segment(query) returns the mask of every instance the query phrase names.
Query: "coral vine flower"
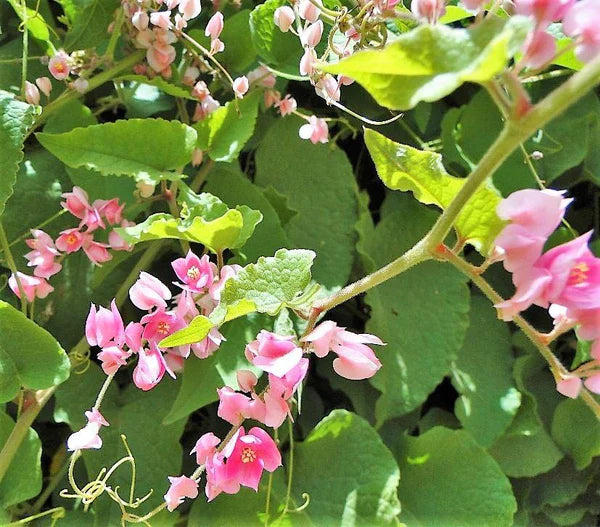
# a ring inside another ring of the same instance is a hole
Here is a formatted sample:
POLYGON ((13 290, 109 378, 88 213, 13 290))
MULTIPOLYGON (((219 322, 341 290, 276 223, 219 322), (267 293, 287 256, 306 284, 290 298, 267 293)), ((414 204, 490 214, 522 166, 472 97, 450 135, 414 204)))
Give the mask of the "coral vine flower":
MULTIPOLYGON (((33 302, 34 298, 44 298, 55 289, 43 278, 26 275, 20 272, 16 272, 24 292, 26 298, 29 302, 33 302)), ((15 295, 20 299, 21 295, 15 275, 13 273, 8 280, 8 285, 15 295)))
POLYGON ((134 284, 129 290, 129 295, 132 302, 138 308, 144 310, 150 310, 155 307, 166 308, 166 300, 171 300, 171 293, 167 287, 158 279, 148 273, 142 271, 139 276, 138 280, 134 284))
POLYGON ((54 78, 58 80, 64 80, 69 76, 70 72, 70 67, 69 63, 70 59, 69 55, 62 50, 60 50, 52 57, 50 59, 48 63, 48 67, 49 71, 54 78))
POLYGON ((34 84, 26 80, 25 85, 25 98, 28 103, 34 105, 38 105, 40 100, 40 95, 38 87, 34 84))
POLYGON ((69 254, 75 252, 81 248, 86 238, 90 236, 80 232, 78 228, 72 228, 62 231, 56 241, 56 247, 60 250, 69 254))
POLYGON ((63 193, 62 196, 67 201, 61 202, 61 206, 70 212, 74 216, 80 219, 83 219, 90 208, 90 206, 87 193, 81 188, 77 186, 74 186, 71 192, 63 193))
POLYGON ((90 310, 86 321, 85 332, 88 343, 92 346, 104 347, 115 344, 121 347, 125 342, 125 332, 122 318, 117 307, 114 299, 111 303, 111 309, 109 310, 99 305, 97 310, 95 305, 91 304, 90 310))
POLYGON ((309 119, 308 123, 301 126, 299 130, 299 136, 303 139, 309 139, 313 144, 322 143, 328 143, 328 128, 325 120, 312 115, 309 119))
POLYGON ((201 4, 200 0, 181 0, 178 6, 178 10, 186 21, 197 17, 201 12, 201 4))
POLYGON ((155 348, 143 349, 138 352, 138 363, 135 368, 133 374, 133 380, 135 385, 144 391, 148 391, 158 384, 167 370, 164 358, 159 350, 155 348))
POLYGON ((185 497, 193 499, 198 496, 198 483, 194 480, 186 476, 173 477, 169 476, 168 478, 171 484, 169 489, 164 496, 164 499, 167 505, 167 509, 171 512, 183 502, 185 497))
POLYGON ((246 346, 245 353, 247 359, 256 366, 269 373, 282 377, 295 367, 300 361, 302 357, 302 350, 293 342, 294 336, 280 336, 274 333, 263 330, 262 329, 255 340, 246 346))
POLYGON ((233 83, 233 90, 237 98, 242 98, 248 92, 249 86, 249 82, 246 76, 242 76, 235 79, 233 83))
POLYGON ((567 12, 575 2, 575 0, 514 0, 515 8, 517 13, 522 15, 531 16, 535 19, 538 25, 545 26, 554 21, 557 21, 563 18, 567 12))
POLYGON ((157 343, 176 331, 185 327, 185 322, 181 319, 177 317, 175 313, 164 311, 161 307, 156 311, 141 318, 141 322, 144 326, 142 337, 150 342, 157 343))
POLYGON ((97 356, 101 363, 102 369, 106 375, 114 375, 120 366, 126 365, 127 359, 131 356, 131 352, 127 352, 117 346, 110 346, 102 349, 102 350, 97 356))
POLYGON ((191 451, 190 454, 196 454, 196 461, 198 465, 204 464, 209 457, 213 456, 216 452, 216 447, 222 441, 211 432, 204 434, 200 437, 191 451))
POLYGON ((62 269, 62 265, 54 261, 54 258, 60 255, 51 237, 43 231, 38 229, 30 230, 34 238, 26 240, 27 245, 33 250, 26 254, 25 257, 28 261, 28 266, 35 267, 34 272, 35 276, 48 279, 62 269))
POLYGON ((48 77, 44 76, 45 77, 40 77, 35 80, 35 82, 41 92, 48 98, 50 94, 52 89, 52 85, 50 80, 48 77))
MULTIPOLYGON (((298 7, 299 16, 309 22, 313 23, 317 21, 320 15, 321 11, 314 3, 309 0, 300 0, 298 7)), ((317 0, 315 3, 322 5, 321 0, 317 0)))
POLYGON ((83 250, 90 261, 96 265, 100 265, 100 264, 110 260, 112 257, 107 249, 109 245, 97 242, 91 240, 91 238, 85 238, 83 245, 83 250))
POLYGON ((577 45, 575 51, 577 57, 583 62, 589 62, 600 53, 600 0, 582 0, 571 7, 564 18, 562 28, 565 34, 577 39, 577 45))
POLYGON ((569 375, 557 382, 557 391, 565 396, 573 399, 577 398, 581 390, 582 386, 582 382, 580 378, 574 375, 569 375))
POLYGON ((71 451, 85 449, 99 449, 102 445, 102 439, 98 436, 99 431, 102 426, 109 426, 109 424, 102 415, 96 408, 92 408, 90 411, 86 411, 85 415, 88 421, 87 425, 77 432, 70 435, 67 441, 67 448, 71 451))
POLYGON ((215 40, 219 38, 224 26, 223 16, 221 12, 216 12, 210 19, 205 29, 205 36, 210 36, 211 40, 215 40))
POLYGON ((297 102, 292 96, 288 94, 281 100, 274 104, 279 110, 282 117, 292 114, 297 108, 297 102))
POLYGON ((185 289, 194 293, 200 293, 205 291, 213 282, 215 274, 218 272, 216 265, 210 262, 208 255, 204 255, 201 259, 190 250, 185 257, 177 259, 171 264, 177 276, 183 283, 179 285, 185 289))
POLYGON ((226 386, 217 390, 219 398, 219 403, 217 415, 234 426, 239 425, 247 418, 261 418, 264 414, 264 408, 261 401, 249 397, 243 394, 234 391, 231 387, 226 386))
POLYGON ((291 7, 287 6, 283 6, 276 9, 273 16, 275 25, 283 32, 288 32, 295 20, 295 16, 294 12, 291 7))

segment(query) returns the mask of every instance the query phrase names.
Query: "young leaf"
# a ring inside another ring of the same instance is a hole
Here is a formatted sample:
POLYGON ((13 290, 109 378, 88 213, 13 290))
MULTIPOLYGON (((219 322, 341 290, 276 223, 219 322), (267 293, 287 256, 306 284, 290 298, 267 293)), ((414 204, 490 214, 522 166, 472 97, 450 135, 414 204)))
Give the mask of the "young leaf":
POLYGON ((503 70, 509 61, 520 48, 530 30, 530 22, 522 17, 515 16, 508 19, 489 17, 482 23, 467 29, 458 29, 440 25, 422 25, 412 31, 401 35, 382 50, 371 50, 358 52, 336 64, 322 64, 321 69, 326 72, 346 75, 358 81, 375 99, 379 104, 392 109, 410 109, 422 101, 434 102, 451 93, 464 82, 486 83, 503 70))
POLYGON ((28 129, 33 123, 33 118, 35 107, 15 99, 13 94, 0 90, 0 153, 2 160, 0 164, 0 217, 4 211, 6 202, 12 194, 15 182, 19 164, 23 157, 22 148, 25 135, 28 129))
POLYGON ((197 136, 195 130, 180 122, 160 119, 130 119, 79 128, 60 134, 39 133, 35 135, 43 146, 67 165, 74 168, 83 167, 93 169, 104 175, 128 175, 140 180, 155 183, 162 179, 179 179, 180 175, 170 171, 187 164, 191 159, 197 136))
POLYGON ((70 363, 64 350, 48 332, 40 327, 6 302, 0 301, 0 370, 3 374, 0 379, 0 402, 7 402, 16 396, 21 386, 30 389, 45 389, 63 382, 69 377, 70 369, 70 363))
MULTIPOLYGON (((368 128, 365 132, 365 142, 376 165, 377 171, 384 184, 393 190, 412 191, 416 199, 426 204, 434 204, 444 210, 463 186, 465 180, 448 174, 443 166, 441 155, 433 152, 422 151, 408 146, 399 144, 368 128)), ((460 241, 472 244, 481 254, 487 254, 494 240, 505 223, 496 215, 496 208, 501 199, 500 194, 489 181, 476 191, 463 208, 454 224, 460 241)))
POLYGON ((207 336, 211 328, 215 326, 213 324, 206 316, 198 315, 191 321, 187 327, 175 332, 164 339, 158 344, 162 348, 166 348, 184 345, 199 342, 207 336))
POLYGON ((206 119, 200 121, 193 126, 198 131, 198 147, 208 152, 209 156, 215 161, 230 162, 235 160, 246 143, 250 138, 254 130, 258 109, 258 103, 261 95, 259 91, 254 91, 246 96, 241 100, 234 100, 229 102, 209 115, 206 119))
POLYGON ((404 436, 397 456, 402 474, 399 491, 402 501, 402 513, 400 519, 410 525, 421 525, 429 527, 510 527, 513 523, 513 516, 517 508, 510 482, 487 452, 477 444, 467 432, 436 427, 418 437, 404 436))
POLYGON ((316 255, 313 251, 298 249, 291 250, 281 249, 272 257, 262 257, 254 264, 250 264, 245 267, 233 278, 227 281, 220 298, 227 306, 236 304, 241 301, 248 300, 254 303, 257 311, 271 315, 275 315, 301 294, 308 285, 311 278, 311 266, 316 255))
MULTIPOLYGON (((22 502, 35 496, 40 492, 42 485, 41 459, 42 445, 37 433, 33 428, 29 428, 10 465, 4 477, 0 482, 0 510, 22 502)), ((8 415, 0 410, 0 449, 2 449, 14 427, 14 422, 8 415)))
POLYGON ((303 493, 309 493, 310 503, 304 512, 311 520, 313 525, 390 525, 401 510, 397 495, 400 472, 392 454, 383 443, 376 431, 363 418, 344 410, 334 410, 317 425, 304 441, 296 446, 294 466, 293 496, 298 502, 303 493))

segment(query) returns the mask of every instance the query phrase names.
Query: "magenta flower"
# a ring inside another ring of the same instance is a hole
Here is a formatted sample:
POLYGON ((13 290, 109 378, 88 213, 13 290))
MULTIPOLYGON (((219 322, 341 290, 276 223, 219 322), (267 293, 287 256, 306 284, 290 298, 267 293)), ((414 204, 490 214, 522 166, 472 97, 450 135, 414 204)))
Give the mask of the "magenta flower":
POLYGON ((169 476, 168 478, 171 484, 167 492, 164 496, 164 499, 167 505, 167 509, 171 512, 183 502, 185 497, 193 499, 198 496, 198 483, 194 480, 186 476, 173 477, 169 476))
POLYGON ((93 208, 97 209, 101 216, 105 217, 107 221, 110 225, 116 225, 121 223, 123 219, 122 214, 125 204, 119 205, 118 198, 114 198, 110 200, 98 200, 93 203, 93 208))
POLYGON ((80 430, 70 435, 67 441, 67 446, 68 450, 72 451, 84 449, 99 449, 102 445, 102 440, 98 434, 102 426, 109 426, 109 424, 95 407, 85 413, 88 423, 80 430))
MULTIPOLYGON (((309 360, 306 358, 302 358, 299 363, 282 377, 278 377, 272 374, 269 374, 269 390, 281 395, 286 400, 292 397, 304 379, 307 373, 309 365, 309 360)), ((238 384, 239 382, 239 375, 238 377, 238 384)))
POLYGON ((144 326, 142 324, 135 322, 130 322, 125 329, 125 340, 128 347, 133 351, 137 353, 142 349, 142 334, 144 330, 144 326))
POLYGON ((192 344, 191 347, 192 352, 200 359, 205 359, 211 355, 219 348, 221 343, 226 340, 223 335, 219 332, 217 328, 211 328, 208 335, 200 342, 192 344))
POLYGON ((552 60, 556 53, 556 43, 554 37, 543 30, 539 30, 531 32, 523 45, 524 55, 522 61, 527 67, 535 69, 541 68, 552 60))
MULTIPOLYGON (((29 302, 33 302, 34 298, 44 298, 55 289, 43 278, 26 275, 20 272, 16 272, 24 292, 26 298, 29 302)), ((8 280, 8 284, 10 288, 17 297, 21 299, 21 294, 14 274, 12 274, 8 280)))
POLYGON ((258 403, 253 399, 241 393, 236 392, 231 388, 227 386, 217 390, 219 401, 217 415, 234 426, 239 425, 246 419, 256 415, 258 403))
POLYGON ((99 305, 97 310, 95 305, 91 304, 85 327, 86 339, 91 346, 98 346, 103 348, 112 345, 122 346, 125 342, 125 333, 122 318, 116 305, 115 300, 111 301, 111 309, 109 310, 99 305))
POLYGON ((257 339, 246 346, 245 353, 247 359, 256 366, 269 373, 282 377, 296 366, 300 361, 302 357, 302 350, 293 342, 294 336, 280 336, 262 329, 257 338, 257 339))
POLYGON ((145 310, 150 310, 155 307, 166 308, 166 300, 171 300, 171 293, 167 287, 158 279, 148 273, 142 271, 138 279, 129 290, 129 295, 133 304, 140 309, 145 310))
POLYGON ((106 375, 112 375, 116 373, 120 366, 123 366, 127 364, 127 360, 130 356, 132 352, 127 352, 117 346, 110 346, 102 348, 102 351, 97 356, 101 363, 102 369, 106 375))
POLYGON ((282 394, 270 387, 263 395, 264 414, 254 418, 267 426, 275 428, 279 428, 283 423, 288 415, 291 415, 289 404, 282 394))
POLYGON ((172 262, 172 266, 177 276, 183 283, 183 288, 195 293, 201 293, 213 283, 214 277, 218 272, 216 265, 212 264, 207 254, 200 258, 190 250, 187 254, 185 258, 179 258, 172 262))
POLYGON ((209 286, 209 294, 211 299, 218 303, 220 300, 221 293, 228 279, 235 277, 239 272, 242 268, 241 266, 234 264, 232 265, 227 265, 223 266, 218 276, 218 280, 212 282, 209 286))
POLYGON ((140 350, 138 354, 139 359, 133 373, 133 380, 135 385, 144 391, 148 391, 158 384, 164 375, 166 368, 166 364, 164 358, 158 349, 153 348, 140 350))
POLYGON ((196 461, 198 465, 204 464, 209 457, 213 456, 216 452, 216 448, 219 444, 222 441, 211 432, 204 434, 200 437, 191 451, 190 454, 196 454, 196 461))
POLYGON ((574 4, 575 0, 515 0, 514 2, 517 14, 519 14, 533 17, 536 21, 538 25, 545 26, 554 21, 558 21, 565 16, 570 7, 574 4))
POLYGON ((159 309, 142 317, 141 322, 144 326, 142 336, 146 341, 157 343, 176 331, 185 327, 185 322, 181 319, 177 317, 175 313, 164 311, 161 307, 159 309))

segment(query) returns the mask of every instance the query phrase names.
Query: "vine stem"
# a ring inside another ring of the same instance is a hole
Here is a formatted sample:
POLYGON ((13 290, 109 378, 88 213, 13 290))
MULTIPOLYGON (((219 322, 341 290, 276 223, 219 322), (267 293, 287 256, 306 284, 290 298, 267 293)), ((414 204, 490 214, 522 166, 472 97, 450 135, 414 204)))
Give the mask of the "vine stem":
POLYGON ((23 29, 22 72, 21 79, 21 87, 22 95, 25 96, 25 90, 27 77, 28 57, 28 46, 29 40, 28 21, 27 7, 26 0, 22 0, 22 3, 23 29))
POLYGON ((20 300, 21 310, 24 315, 27 316, 27 298, 22 284, 18 274, 18 270, 11 251, 2 223, 0 221, 0 245, 8 266, 15 278, 20 296, 20 300))
POLYGON ((518 148, 520 144, 582 97, 600 81, 600 55, 566 81, 519 118, 507 120, 500 134, 465 180, 464 184, 449 205, 440 216, 427 235, 405 254, 379 270, 345 287, 338 292, 316 303, 312 310, 307 329, 309 332, 320 314, 398 275, 420 262, 431 258, 435 250, 444 240, 450 231, 456 219, 468 201, 483 182, 495 172, 512 152, 518 148))

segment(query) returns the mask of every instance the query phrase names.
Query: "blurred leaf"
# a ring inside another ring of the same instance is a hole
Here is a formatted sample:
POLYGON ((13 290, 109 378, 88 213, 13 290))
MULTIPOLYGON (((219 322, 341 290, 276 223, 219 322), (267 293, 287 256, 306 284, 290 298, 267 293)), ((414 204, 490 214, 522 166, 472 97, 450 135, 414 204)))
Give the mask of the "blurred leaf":
POLYGON ((109 39, 108 27, 113 20, 114 11, 119 9, 120 5, 118 0, 92 0, 76 1, 63 0, 63 4, 68 1, 71 7, 72 21, 72 25, 66 35, 65 40, 65 48, 69 51, 99 47, 103 42, 109 39))
POLYGON ((129 74, 114 78, 115 82, 126 81, 131 82, 131 85, 126 88, 134 90, 137 85, 142 84, 154 86, 166 94, 176 97, 197 101, 197 99, 191 95, 191 90, 178 86, 167 81, 161 77, 157 76, 151 79, 142 75, 129 74))
POLYGON ((167 121, 160 119, 130 119, 80 128, 60 134, 39 133, 35 135, 43 146, 67 165, 74 168, 83 167, 97 170, 102 175, 128 175, 140 180, 155 183, 162 179, 179 179, 180 175, 171 171, 190 162, 196 139, 196 132, 190 127, 178 121, 167 121))
POLYGON ((296 446, 292 495, 298 502, 303 492, 310 496, 310 502, 304 513, 310 518, 313 525, 391 525, 400 511, 397 490, 400 474, 395 460, 376 432, 364 419, 344 410, 334 410, 317 425, 304 441, 296 446))
MULTIPOLYGON (((376 415, 378 423, 390 418, 403 415, 420 405, 450 371, 450 367, 462 345, 468 324, 469 296, 465 278, 454 269, 442 263, 429 261, 421 264, 376 288, 368 290, 365 301, 371 308, 371 317, 366 326, 367 332, 379 336, 387 345, 376 352, 383 366, 372 380, 373 385, 383 393, 377 403, 376 415)), ((397 195, 401 208, 383 217, 373 232, 360 233, 360 253, 369 254, 378 268, 389 263, 411 247, 427 232, 438 215, 407 196, 397 195)))
POLYGON ((354 258, 355 233, 353 226, 357 217, 356 185, 351 165, 343 152, 335 146, 322 144, 314 145, 298 138, 298 130, 302 123, 300 119, 290 116, 276 122, 268 131, 256 151, 256 184, 265 188, 271 187, 288 200, 288 208, 298 212, 284 225, 289 241, 295 246, 315 250, 319 255, 313 270, 314 279, 329 289, 343 286, 348 280, 354 258))
POLYGON ((8 0, 8 2, 13 8, 18 16, 25 24, 29 32, 34 38, 47 44, 49 50, 53 47, 50 41, 50 33, 46 22, 41 13, 26 6, 26 11, 24 14, 22 4, 19 0, 8 0))
POLYGON ((401 520, 409 527, 417 526, 438 527, 511 527, 517 506, 509 481, 486 451, 476 444, 467 432, 437 427, 418 437, 405 436, 398 455, 401 474, 399 493, 402 503, 401 520))
POLYGON ((225 49, 219 56, 219 61, 227 66, 228 71, 246 72, 256 59, 256 51, 252 41, 250 25, 250 10, 244 9, 226 18, 223 30, 219 38, 225 43, 225 49))
MULTIPOLYGON (((42 445, 37 433, 33 428, 29 428, 0 484, 0 510, 19 503, 34 497, 41 491, 42 485, 41 456, 42 452, 42 445)), ((5 412, 0 412, 0 449, 2 449, 14 427, 14 422, 5 412)), ((7 375, 5 370, 2 375, 7 375)))
MULTIPOLYGON (((366 144, 376 166, 379 176, 387 187, 393 190, 412 191, 416 199, 426 204, 434 204, 444 210, 464 185, 465 180, 449 175, 442 164, 442 156, 433 152, 423 151, 404 145, 399 144, 368 128, 364 135, 366 144)), ((472 196, 458 215, 455 225, 460 241, 474 245, 481 254, 487 254, 492 243, 505 223, 496 215, 496 208, 502 198, 490 182, 486 182, 472 196)))
POLYGON ((27 130, 33 125, 35 107, 26 103, 16 100, 11 93, 0 90, 0 152, 2 159, 0 166, 0 217, 4 211, 7 200, 12 195, 19 164, 23 158, 23 143, 27 130))
POLYGON ((510 424, 520 405, 521 395, 514 386, 512 380, 513 353, 510 343, 510 333, 507 325, 497 319, 496 310, 486 298, 476 295, 471 298, 470 322, 462 349, 458 353, 458 357, 452 367, 452 383, 461 395, 455 403, 455 411, 464 428, 471 433, 476 441, 484 448, 491 446, 510 424))
POLYGON ((523 17, 514 16, 506 20, 489 17, 482 23, 467 29, 456 29, 441 25, 422 25, 411 31, 403 34, 382 50, 359 51, 336 64, 322 65, 323 72, 346 75, 356 80, 373 96, 378 103, 388 108, 406 110, 414 107, 421 101, 436 101, 451 93, 465 82, 485 83, 503 70, 509 61, 520 48, 530 29, 530 21, 523 17))
POLYGON ((56 340, 45 330, 27 318, 20 312, 5 302, 0 301, 0 371, 2 375, 0 379, 0 402, 5 402, 14 398, 18 393, 21 386, 33 390, 46 389, 64 382, 69 377, 70 369, 70 362, 65 352, 56 340))

